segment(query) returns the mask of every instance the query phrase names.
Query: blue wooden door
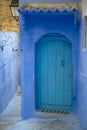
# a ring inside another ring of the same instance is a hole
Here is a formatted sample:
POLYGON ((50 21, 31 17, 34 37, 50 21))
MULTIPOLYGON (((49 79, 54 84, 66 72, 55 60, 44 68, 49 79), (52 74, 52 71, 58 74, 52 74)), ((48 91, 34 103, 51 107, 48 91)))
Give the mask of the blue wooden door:
POLYGON ((40 40, 37 45, 36 60, 36 89, 37 109, 41 109, 56 110, 71 110, 72 106, 72 46, 70 42, 64 37, 59 35, 52 35, 51 33, 51 36, 49 35, 40 40))

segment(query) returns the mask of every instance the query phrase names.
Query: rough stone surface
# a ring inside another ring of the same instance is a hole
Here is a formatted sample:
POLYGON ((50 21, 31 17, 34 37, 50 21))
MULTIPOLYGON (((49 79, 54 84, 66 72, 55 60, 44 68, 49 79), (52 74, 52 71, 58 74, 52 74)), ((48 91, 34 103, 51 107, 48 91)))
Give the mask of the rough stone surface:
POLYGON ((21 105, 21 97, 16 95, 15 96, 10 103, 6 109, 2 114, 1 116, 0 114, 0 130, 81 130, 80 127, 80 126, 77 119, 75 115, 71 114, 64 115, 62 114, 52 114, 48 113, 38 112, 35 113, 33 118, 29 119, 30 120, 21 121, 20 117, 21 105), (37 118, 35 117, 38 116, 37 118))
POLYGON ((78 122, 74 116, 72 115, 70 115, 66 116, 66 120, 64 115, 57 115, 57 116, 56 118, 46 119, 34 118, 28 119, 30 120, 23 121, 19 123, 12 127, 8 128, 8 130, 22 130, 26 129, 33 130, 81 130, 80 126, 79 126, 78 122))
POLYGON ((21 97, 20 96, 16 96, 16 94, 9 104, 5 110, 0 116, 0 130, 7 130, 8 127, 11 126, 15 125, 17 123, 21 120, 20 111, 21 113, 21 97))
POLYGON ((9 6, 11 2, 11 0, 1 0, 0 3, 0 31, 11 31, 18 32, 18 25, 17 21, 15 21, 11 14, 11 11, 9 6))

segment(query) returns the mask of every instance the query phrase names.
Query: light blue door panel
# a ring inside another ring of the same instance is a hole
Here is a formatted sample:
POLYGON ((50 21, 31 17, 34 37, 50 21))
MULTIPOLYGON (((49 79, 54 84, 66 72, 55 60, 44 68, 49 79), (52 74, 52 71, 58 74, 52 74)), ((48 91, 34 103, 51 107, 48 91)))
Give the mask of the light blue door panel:
POLYGON ((63 62, 63 43, 60 42, 62 41, 56 41, 56 58, 57 56, 56 61, 56 70, 55 68, 56 76, 56 104, 59 105, 63 105, 64 100, 63 102, 64 98, 63 95, 64 91, 63 93, 63 86, 64 88, 63 83, 63 72, 64 66, 62 62, 63 62))
POLYGON ((42 40, 38 42, 37 46, 36 61, 36 84, 36 89, 37 105, 37 109, 44 109, 61 110, 71 110, 72 108, 72 46, 70 42, 65 39, 61 37, 55 38, 53 35, 53 39, 51 34, 51 36, 51 40, 50 37, 43 38, 42 40))
POLYGON ((47 101, 47 90, 46 92, 47 88, 47 44, 41 44, 39 45, 38 56, 38 65, 39 63, 38 70, 38 75, 37 73, 38 79, 38 91, 39 89, 38 94, 38 100, 39 106, 42 104, 46 105, 47 101))
POLYGON ((55 55, 56 51, 55 53, 56 46, 54 46, 53 41, 49 41, 48 44, 48 49, 47 47, 48 51, 48 57, 47 55, 48 61, 48 68, 49 68, 48 72, 47 76, 48 74, 47 78, 48 76, 48 90, 47 88, 48 94, 48 104, 51 105, 49 104, 54 105, 55 105, 55 89, 56 91, 55 80, 56 80, 55 77, 55 73, 56 61, 55 63, 56 59, 55 55))
POLYGON ((72 105, 72 86, 71 88, 72 82, 72 53, 71 48, 72 48, 70 43, 66 42, 65 41, 64 48, 64 57, 65 61, 64 72, 64 105, 72 105))

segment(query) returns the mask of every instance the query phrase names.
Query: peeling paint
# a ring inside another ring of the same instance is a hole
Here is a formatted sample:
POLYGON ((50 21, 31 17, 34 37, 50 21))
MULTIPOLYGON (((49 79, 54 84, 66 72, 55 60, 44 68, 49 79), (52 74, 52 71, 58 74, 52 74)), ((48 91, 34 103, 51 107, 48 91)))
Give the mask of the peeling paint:
POLYGON ((14 32, 0 32, 0 46, 3 46, 3 51, 0 47, 0 113, 4 110, 14 95, 16 91, 18 86, 19 86, 19 60, 20 62, 19 57, 19 51, 13 52, 15 51, 12 51, 13 46, 15 50, 19 50, 19 46, 18 43, 19 41, 18 34, 14 32))

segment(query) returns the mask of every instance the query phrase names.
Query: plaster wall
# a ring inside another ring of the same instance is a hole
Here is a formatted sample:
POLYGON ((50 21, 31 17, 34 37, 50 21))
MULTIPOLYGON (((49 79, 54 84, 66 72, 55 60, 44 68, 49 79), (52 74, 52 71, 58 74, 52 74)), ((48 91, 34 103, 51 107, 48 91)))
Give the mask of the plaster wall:
MULTIPOLYGON (((87 130, 87 41, 86 43, 86 47, 84 50, 82 47, 83 42, 84 40, 83 41, 84 35, 83 37, 84 32, 83 34, 84 28, 84 15, 87 15, 86 12, 87 14, 87 8, 86 10, 87 6, 87 2, 86 0, 82 0, 82 11, 80 24, 79 31, 79 53, 78 68, 78 114, 80 122, 82 129, 83 130, 87 130)), ((87 25, 86 27, 86 32, 87 30, 87 25)), ((87 37, 86 38, 87 40, 87 37)))
POLYGON ((87 17, 87 0, 82 0, 82 13, 84 17, 86 15, 87 17))
POLYGON ((0 113, 3 112, 3 111, 6 107, 14 95, 16 91, 19 84, 19 54, 18 50, 19 48, 18 43, 19 39, 18 38, 18 34, 14 32, 0 32, 0 113), (3 50, 1 49, 2 47, 3 45, 3 50))
POLYGON ((28 3, 32 4, 33 3, 38 3, 36 4, 41 3, 57 3, 60 2, 58 3, 63 2, 80 2, 82 0, 49 0, 51 1, 47 0, 36 0, 38 1, 34 0, 19 0, 19 5, 22 6, 24 4, 28 3))
POLYGON ((21 76, 22 94, 22 119, 25 119, 33 116, 35 112, 35 88, 36 90, 35 81, 35 45, 38 40, 45 35, 49 33, 60 33, 67 37, 71 42, 72 44, 72 48, 73 66, 73 110, 71 110, 75 113, 77 109, 77 71, 78 47, 78 28, 76 28, 74 20, 74 16, 72 13, 71 15, 65 14, 67 15, 61 14, 57 15, 56 13, 50 15, 44 14, 42 15, 38 13, 36 14, 20 14, 20 30, 21 56, 21 76))

